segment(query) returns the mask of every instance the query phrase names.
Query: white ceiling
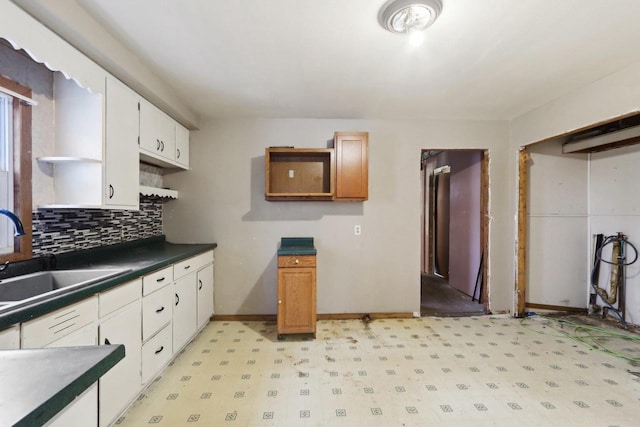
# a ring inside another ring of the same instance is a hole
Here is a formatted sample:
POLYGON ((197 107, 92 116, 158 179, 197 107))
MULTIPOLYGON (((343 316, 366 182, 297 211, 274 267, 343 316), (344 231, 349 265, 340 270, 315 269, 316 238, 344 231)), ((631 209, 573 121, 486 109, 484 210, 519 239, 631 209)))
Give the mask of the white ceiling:
POLYGON ((443 12, 434 25, 426 31, 423 46, 411 48, 406 37, 391 34, 380 27, 376 19, 384 0, 76 0, 84 8, 146 62, 167 82, 179 90, 186 104, 203 117, 383 118, 511 119, 572 90, 599 79, 639 60, 640 0, 443 0, 443 12))

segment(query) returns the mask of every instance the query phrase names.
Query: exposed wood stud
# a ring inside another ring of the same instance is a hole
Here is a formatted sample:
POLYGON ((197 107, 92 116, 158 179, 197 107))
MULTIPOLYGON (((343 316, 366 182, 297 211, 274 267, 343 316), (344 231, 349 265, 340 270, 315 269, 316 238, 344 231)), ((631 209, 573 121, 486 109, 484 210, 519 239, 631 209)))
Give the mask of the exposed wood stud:
POLYGON ((517 263, 516 284, 515 288, 516 296, 516 304, 514 316, 518 317, 522 317, 525 311, 526 279, 526 272, 527 224, 528 175, 530 155, 524 146, 520 149, 518 166, 518 215, 517 238, 517 263))

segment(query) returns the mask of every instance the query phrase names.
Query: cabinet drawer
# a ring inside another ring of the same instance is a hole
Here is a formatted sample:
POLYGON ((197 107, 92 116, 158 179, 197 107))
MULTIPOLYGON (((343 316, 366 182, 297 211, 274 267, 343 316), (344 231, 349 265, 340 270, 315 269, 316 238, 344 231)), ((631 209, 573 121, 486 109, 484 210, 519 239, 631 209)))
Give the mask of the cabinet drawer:
POLYGON ((84 300, 22 324, 22 331, 21 335, 22 343, 22 348, 38 348, 43 347, 77 330, 90 323, 97 321, 98 305, 98 300, 95 296, 84 300))
POLYGON ((213 251, 209 251, 204 253, 180 262, 174 264, 174 281, 182 277, 191 272, 196 271, 205 266, 213 262, 213 251))
POLYGON ((278 267, 316 267, 316 255, 304 255, 294 256, 286 255, 278 256, 278 267))
POLYGON ((142 279, 137 279, 102 293, 98 294, 99 302, 99 317, 101 318, 132 302, 141 298, 142 279))
POLYGON ((165 325, 171 321, 174 297, 173 287, 169 286, 164 288, 153 294, 143 298, 142 303, 142 338, 143 342, 152 336, 165 325))
POLYGON ((145 276, 142 278, 143 286, 143 295, 145 296, 150 294, 163 287, 172 283, 173 279, 173 266, 169 266, 145 276))
POLYGON ((150 340, 142 346, 142 383, 147 384, 163 366, 169 361, 172 356, 172 330, 171 325, 168 325, 150 340))

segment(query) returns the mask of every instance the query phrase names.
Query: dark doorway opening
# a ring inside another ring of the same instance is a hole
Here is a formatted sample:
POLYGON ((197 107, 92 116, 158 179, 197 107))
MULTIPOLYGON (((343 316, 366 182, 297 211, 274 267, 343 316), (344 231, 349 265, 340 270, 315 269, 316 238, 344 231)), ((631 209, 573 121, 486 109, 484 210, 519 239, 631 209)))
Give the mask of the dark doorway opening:
POLYGON ((451 316, 483 314, 488 311, 488 298, 485 261, 487 257, 488 226, 487 221, 488 187, 488 152, 484 150, 442 150, 430 149, 421 152, 422 191, 421 315, 451 316))

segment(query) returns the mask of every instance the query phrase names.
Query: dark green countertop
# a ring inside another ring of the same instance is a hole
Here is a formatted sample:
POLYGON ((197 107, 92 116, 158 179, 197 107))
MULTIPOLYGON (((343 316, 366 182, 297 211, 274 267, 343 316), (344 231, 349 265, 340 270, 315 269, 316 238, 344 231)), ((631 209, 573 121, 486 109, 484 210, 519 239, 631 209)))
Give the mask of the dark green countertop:
POLYGON ((20 307, 0 306, 0 330, 10 326, 42 315, 147 274, 153 271, 175 263, 185 259, 216 248, 217 243, 203 244, 175 244, 167 242, 163 235, 152 238, 97 248, 55 255, 55 269, 97 268, 112 269, 129 269, 129 271, 117 276, 37 302, 20 307))
POLYGON ((279 255, 316 255, 317 251, 314 245, 314 239, 311 237, 282 237, 281 240, 280 247, 277 253, 279 255))
POLYGON ((124 345, 103 346, 74 347, 58 348, 13 350, 0 351, 0 426, 41 426, 53 417, 86 390, 125 356, 124 345))

